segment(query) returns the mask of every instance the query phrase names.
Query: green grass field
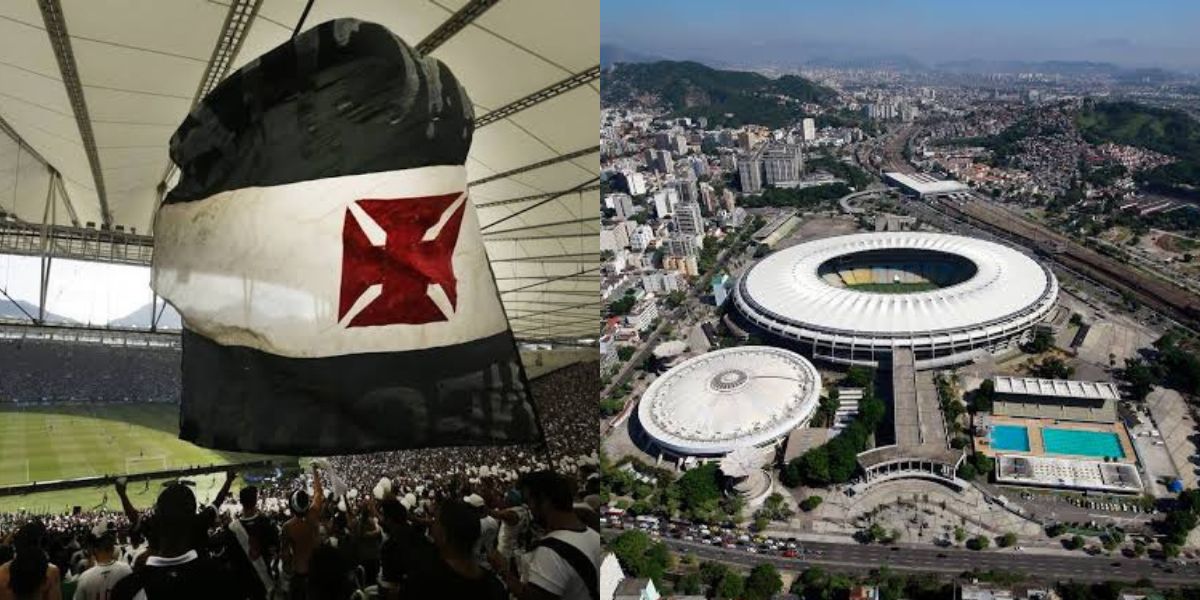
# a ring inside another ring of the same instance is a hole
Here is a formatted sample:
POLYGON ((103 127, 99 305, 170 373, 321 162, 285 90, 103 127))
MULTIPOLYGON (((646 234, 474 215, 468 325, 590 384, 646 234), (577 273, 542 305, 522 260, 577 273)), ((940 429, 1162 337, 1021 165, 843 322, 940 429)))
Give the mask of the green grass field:
MULTIPOLYGON (((178 439, 178 406, 166 404, 137 404, 133 405, 103 405, 0 408, 0 486, 40 481, 143 472, 200 465, 218 465, 260 459, 257 455, 223 452, 201 448, 178 439)), ((78 505, 90 508, 99 505, 109 488, 42 493, 20 497, 0 497, 0 510, 41 507, 57 510, 62 506, 78 505)), ((131 484, 130 491, 143 491, 143 484, 131 484)), ((110 493, 110 505, 119 508, 115 495, 110 493)), ((158 491, 152 484, 147 504, 158 491)))
MULTIPOLYGON (((204 449, 178 439, 178 406, 166 404, 59 406, 17 408, 0 406, 0 487, 29 482, 142 472, 199 465, 226 464, 258 460, 261 456, 204 449)), ((89 510, 99 506, 107 499, 107 508, 120 511, 119 501, 110 486, 0 497, 0 513, 23 509, 40 513, 62 513, 77 505, 89 510)), ((521 352, 529 378, 581 360, 594 359, 596 349, 584 348, 549 351, 521 352)), ((140 509, 152 504, 160 489, 159 480, 148 485, 138 482, 129 484, 129 496, 140 509)), ((223 474, 195 477, 197 495, 202 499, 210 499, 223 481, 223 474)))
POLYGON ((874 283, 847 285, 846 287, 857 291, 877 293, 892 294, 912 293, 928 291, 940 288, 938 284, 930 282, 923 282, 921 283, 874 283))

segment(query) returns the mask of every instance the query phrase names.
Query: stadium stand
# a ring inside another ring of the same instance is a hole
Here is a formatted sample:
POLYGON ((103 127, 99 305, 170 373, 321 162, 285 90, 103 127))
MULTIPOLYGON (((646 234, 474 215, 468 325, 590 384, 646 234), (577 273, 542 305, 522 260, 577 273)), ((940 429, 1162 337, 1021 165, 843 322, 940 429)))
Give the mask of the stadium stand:
POLYGON ((0 365, 4 365, 4 373, 0 380, 0 403, 11 402, 22 404, 125 402, 161 402, 178 403, 180 384, 180 351, 175 348, 143 347, 76 343, 61 341, 0 339, 0 365))

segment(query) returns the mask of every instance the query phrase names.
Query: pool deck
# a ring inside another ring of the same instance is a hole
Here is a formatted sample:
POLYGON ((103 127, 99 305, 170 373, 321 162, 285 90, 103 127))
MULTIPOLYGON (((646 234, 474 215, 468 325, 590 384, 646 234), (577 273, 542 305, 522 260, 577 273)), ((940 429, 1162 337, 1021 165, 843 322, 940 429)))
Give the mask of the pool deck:
POLYGON ((1077 455, 1046 454, 1040 429, 1072 429, 1099 432, 1111 432, 1116 434, 1124 456, 1114 460, 1121 463, 1136 464, 1136 454, 1125 428, 1120 422, 1104 423, 1064 421, 1060 420, 992 415, 986 418, 991 425, 1003 425, 1022 426, 1027 428, 1030 448, 1028 452, 1005 450, 997 450, 993 448, 987 435, 975 436, 973 441, 975 449, 993 458, 998 454, 1063 457, 1071 457, 1078 456, 1092 460, 1104 460, 1100 458, 1077 455))

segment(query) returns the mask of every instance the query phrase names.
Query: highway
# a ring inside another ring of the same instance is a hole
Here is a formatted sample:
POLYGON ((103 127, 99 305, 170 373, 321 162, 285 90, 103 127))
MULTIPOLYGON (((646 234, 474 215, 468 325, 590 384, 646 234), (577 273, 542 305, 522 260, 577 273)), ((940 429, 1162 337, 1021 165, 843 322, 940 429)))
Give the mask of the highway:
POLYGON ((743 549, 730 549, 663 537, 663 541, 676 553, 690 553, 703 560, 714 560, 752 567, 766 562, 790 571, 802 570, 814 565, 836 570, 860 572, 885 566, 897 570, 956 574, 973 569, 988 570, 992 569, 1024 573, 1032 577, 1054 581, 1070 579, 1093 582, 1112 580, 1134 581, 1144 577, 1152 580, 1158 585, 1194 585, 1200 581, 1200 566, 1195 564, 1181 565, 1147 559, 1078 555, 1069 556, 1025 553, 1007 549, 976 551, 958 548, 935 548, 905 545, 896 546, 870 545, 850 543, 804 542, 803 547, 807 552, 803 558, 787 558, 779 556, 749 553, 743 549))

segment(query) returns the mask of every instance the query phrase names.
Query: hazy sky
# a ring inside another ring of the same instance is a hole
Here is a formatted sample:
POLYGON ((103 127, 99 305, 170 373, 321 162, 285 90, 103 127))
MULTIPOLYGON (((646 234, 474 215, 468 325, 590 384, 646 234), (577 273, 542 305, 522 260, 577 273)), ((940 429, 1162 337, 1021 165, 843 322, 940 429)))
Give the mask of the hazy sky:
MULTIPOLYGON (((56 259, 52 262, 50 283, 47 296, 47 310, 85 324, 103 325, 114 319, 121 318, 151 302, 150 271, 148 267, 56 259)), ((40 261, 37 257, 4 255, 0 254, 0 288, 16 299, 35 305, 39 302, 39 279, 40 261)), ((8 299, 0 296, 0 302, 8 299)))
POLYGON ((798 62, 819 56, 839 58, 887 54, 903 54, 927 63, 973 58, 996 60, 1097 60, 1132 66, 1156 66, 1193 69, 1200 68, 1200 0, 652 0, 602 0, 601 5, 602 42, 674 59, 693 58, 731 63, 798 62))

